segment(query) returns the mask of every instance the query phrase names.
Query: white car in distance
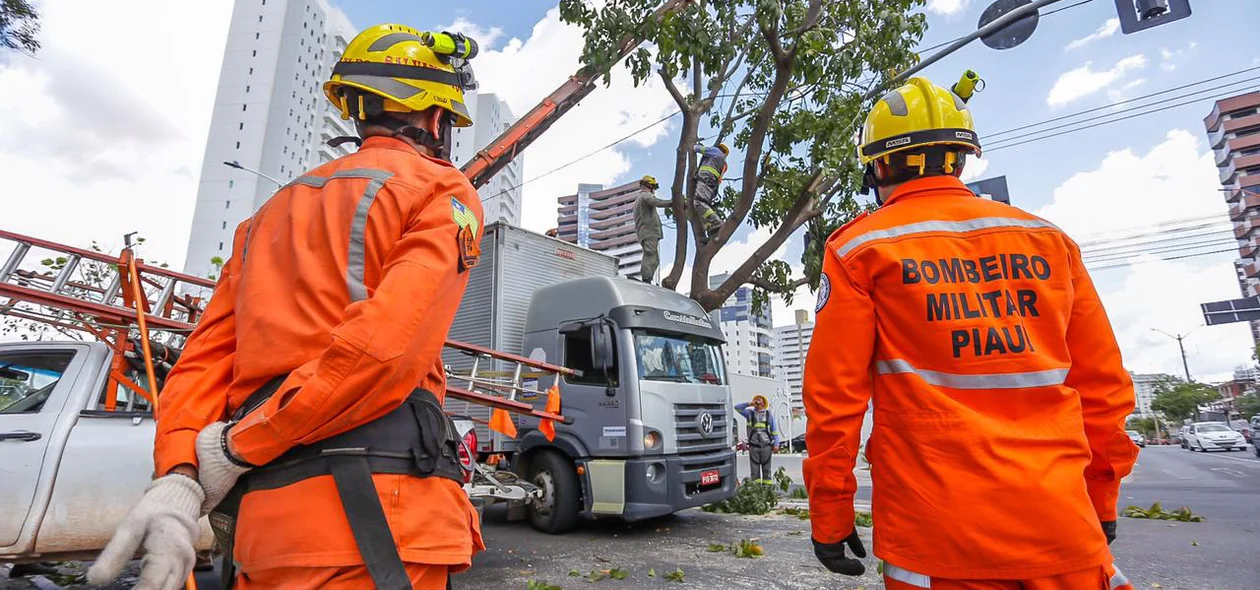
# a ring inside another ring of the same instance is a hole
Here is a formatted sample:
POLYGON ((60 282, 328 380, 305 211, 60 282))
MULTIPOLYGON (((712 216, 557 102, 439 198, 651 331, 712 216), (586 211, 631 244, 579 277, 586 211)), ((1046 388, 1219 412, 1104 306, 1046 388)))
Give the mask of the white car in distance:
POLYGON ((1246 442, 1242 434, 1230 428, 1226 424, 1219 422, 1200 422, 1189 425, 1186 431, 1185 440, 1186 446, 1189 450, 1207 451, 1221 449, 1229 451, 1246 449, 1246 442))

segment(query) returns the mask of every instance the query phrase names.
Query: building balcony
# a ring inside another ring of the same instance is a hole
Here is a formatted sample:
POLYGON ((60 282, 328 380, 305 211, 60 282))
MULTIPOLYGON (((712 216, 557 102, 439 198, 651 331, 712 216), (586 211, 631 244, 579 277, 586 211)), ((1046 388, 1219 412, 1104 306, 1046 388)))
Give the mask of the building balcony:
POLYGON ((1260 194, 1260 174, 1251 174, 1253 175, 1239 176, 1236 180, 1236 184, 1241 197, 1244 194, 1252 194, 1250 195, 1260 194))
POLYGON ((613 239, 624 235, 633 236, 634 234, 634 230, 632 226, 622 225, 611 229, 600 231, 593 231, 590 236, 592 239, 599 240, 613 239))
POLYGON ((607 219, 618 216, 631 216, 635 205, 633 201, 611 208, 592 208, 591 215, 592 219, 600 220, 607 219))
POLYGON ((1260 261, 1252 261, 1243 265, 1243 269, 1244 275, 1248 278, 1256 278, 1260 277, 1260 261))
POLYGON ((1242 191, 1234 191, 1243 196, 1239 200, 1230 205, 1229 210, 1231 219, 1237 221, 1242 219, 1248 210, 1260 207, 1260 194, 1249 194, 1242 191))
POLYGON ((1239 252, 1242 258, 1255 258, 1260 251, 1260 247, 1255 239, 1250 239, 1246 240, 1239 240, 1239 252))
POLYGON ((1257 227, 1260 227, 1260 217, 1254 217, 1252 218, 1247 218, 1234 224, 1234 234, 1237 239, 1247 239, 1251 231, 1257 227))
POLYGON ((1260 91, 1257 91, 1226 98, 1215 102, 1212 110, 1208 116, 1204 119, 1205 128, 1210 132, 1217 128, 1222 119, 1222 116, 1233 112, 1255 107, 1260 107, 1260 91))
POLYGON ((1237 167, 1234 161, 1230 161, 1224 166, 1219 168, 1218 170, 1220 182, 1223 184, 1232 183, 1234 176, 1237 172, 1237 167))

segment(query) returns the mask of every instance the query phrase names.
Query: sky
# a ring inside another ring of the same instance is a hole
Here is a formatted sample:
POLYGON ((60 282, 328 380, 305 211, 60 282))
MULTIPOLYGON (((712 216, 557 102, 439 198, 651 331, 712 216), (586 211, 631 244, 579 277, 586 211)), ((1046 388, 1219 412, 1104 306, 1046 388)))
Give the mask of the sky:
MULTIPOLYGON (((116 252, 124 233, 138 230, 148 239, 143 256, 180 267, 184 254, 232 3, 132 0, 123 11, 117 2, 41 2, 44 47, 35 58, 11 52, 0 54, 0 89, 24 89, 0 95, 0 178, 5 178, 3 229, 83 246, 95 241, 116 252)), ((1057 13, 1044 16, 1029 41, 1000 52, 975 42, 926 69, 925 76, 948 85, 966 68, 977 70, 987 85, 970 103, 982 144, 990 134, 1088 109, 1117 113, 1126 99, 1260 66, 1260 48, 1246 42, 1260 13, 1255 0, 1192 0, 1194 14, 1188 19, 1126 36, 1117 28, 1112 0, 1065 0, 1057 13)), ((1226 208, 1203 126, 1215 95, 1206 92, 1158 113, 1021 145, 1010 135, 967 168, 968 179, 1007 176, 1014 205, 1048 218, 1088 247, 1097 240, 1158 225, 1216 216, 1225 228, 1226 208)), ((1149 255, 1130 265, 1099 264, 1093 275, 1116 330, 1128 369, 1138 372, 1181 372, 1177 343, 1156 331, 1185 335, 1190 368, 1196 379, 1226 379, 1235 366, 1249 362, 1250 340, 1245 324, 1203 327, 1198 303, 1239 297, 1230 253, 1165 260, 1149 255)), ((666 180, 678 134, 676 119, 649 126, 675 110, 665 90, 654 83, 635 89, 620 66, 609 88, 600 87, 525 152, 523 226, 540 231, 555 226, 555 197, 575 192, 578 182, 616 184, 650 173, 666 180), (556 169, 588 153, 577 165, 556 169), (599 149, 632 134, 611 149, 599 149)), ((483 91, 497 93, 519 116, 577 70, 582 31, 560 23, 554 0, 466 0, 457 4, 392 0, 333 0, 356 26, 399 21, 421 29, 454 29, 476 35, 484 50, 473 63, 483 91)), ((927 48, 972 31, 989 0, 929 0, 924 8, 930 24, 920 47, 927 48)), ((733 269, 770 234, 745 226, 714 263, 714 273, 733 269)), ((793 306, 774 301, 774 323, 791 323, 793 308, 811 308, 814 296, 802 288, 793 306)), ((799 268, 801 240, 794 236, 776 255, 799 268)), ((662 241, 663 273, 672 259, 672 235, 662 241)), ((1219 91, 1257 89, 1255 80, 1219 91)))

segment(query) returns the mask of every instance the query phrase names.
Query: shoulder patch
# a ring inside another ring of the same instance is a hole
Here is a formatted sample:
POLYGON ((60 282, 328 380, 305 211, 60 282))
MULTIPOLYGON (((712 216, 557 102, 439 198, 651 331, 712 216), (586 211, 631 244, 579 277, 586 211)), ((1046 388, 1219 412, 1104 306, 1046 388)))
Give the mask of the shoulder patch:
POLYGON ((451 195, 452 218, 458 227, 456 236, 459 272, 464 272, 474 267, 478 264, 480 252, 479 233, 479 222, 475 214, 466 206, 455 197, 451 195))
POLYGON ((830 281, 828 277, 825 273, 821 273, 820 280, 815 309, 816 314, 821 311, 828 301, 830 293, 830 281))

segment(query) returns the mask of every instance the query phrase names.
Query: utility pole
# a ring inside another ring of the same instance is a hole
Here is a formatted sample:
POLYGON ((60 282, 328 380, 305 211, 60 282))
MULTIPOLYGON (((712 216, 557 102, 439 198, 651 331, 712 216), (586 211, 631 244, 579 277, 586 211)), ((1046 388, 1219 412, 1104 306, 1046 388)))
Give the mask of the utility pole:
POLYGON ((1173 335, 1154 328, 1151 330, 1157 332, 1177 341, 1180 350, 1181 358, 1183 362, 1183 367, 1185 374, 1186 382, 1189 383, 1193 382, 1188 366, 1188 362, 1183 341, 1190 333, 1173 335))

